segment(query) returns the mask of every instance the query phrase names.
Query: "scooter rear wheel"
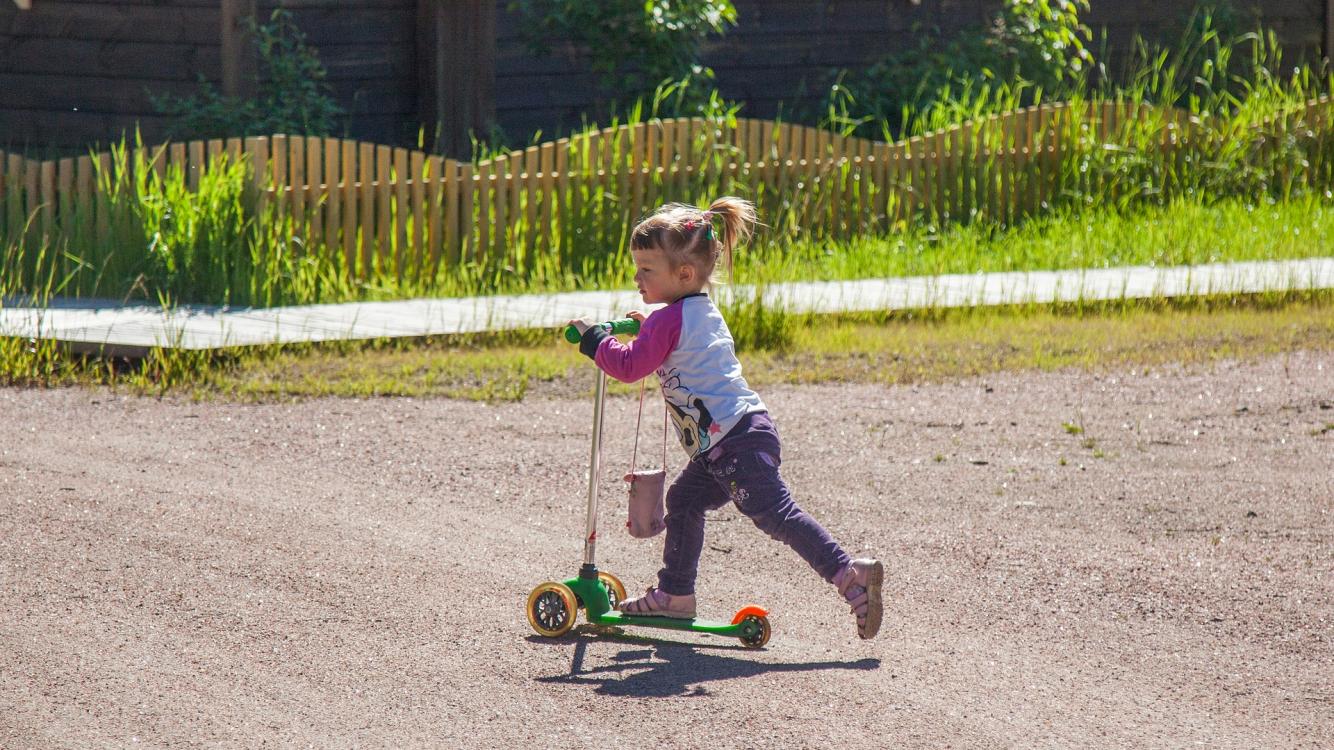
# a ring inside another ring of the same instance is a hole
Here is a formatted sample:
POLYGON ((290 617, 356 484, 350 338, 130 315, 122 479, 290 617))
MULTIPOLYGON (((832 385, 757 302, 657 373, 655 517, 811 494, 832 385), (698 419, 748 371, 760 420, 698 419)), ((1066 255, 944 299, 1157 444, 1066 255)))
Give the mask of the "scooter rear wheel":
POLYGON ((560 637, 571 630, 575 622, 577 611, 576 597, 573 591, 562 582, 546 582, 535 587, 528 598, 526 612, 529 623, 540 636, 551 638, 560 637))

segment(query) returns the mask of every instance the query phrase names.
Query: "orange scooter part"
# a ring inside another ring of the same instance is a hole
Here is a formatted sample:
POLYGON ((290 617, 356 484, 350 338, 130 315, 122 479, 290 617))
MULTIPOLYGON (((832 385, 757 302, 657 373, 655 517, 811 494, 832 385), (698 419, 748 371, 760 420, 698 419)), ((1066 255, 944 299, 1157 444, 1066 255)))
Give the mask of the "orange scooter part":
POLYGON ((762 618, 767 617, 768 611, 757 605, 748 605, 737 611, 730 624, 739 624, 748 616, 754 615, 762 618))

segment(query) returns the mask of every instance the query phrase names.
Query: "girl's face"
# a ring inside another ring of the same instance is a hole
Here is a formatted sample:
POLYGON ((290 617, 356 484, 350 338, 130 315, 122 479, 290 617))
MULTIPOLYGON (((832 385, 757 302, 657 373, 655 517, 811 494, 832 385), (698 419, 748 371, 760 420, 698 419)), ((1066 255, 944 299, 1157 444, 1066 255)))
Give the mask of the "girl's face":
POLYGON ((670 258, 661 249, 652 248, 648 249, 633 249, 632 254, 636 267, 634 280, 644 302, 648 304, 663 303, 670 303, 686 295, 698 292, 703 287, 698 282, 696 269, 687 263, 675 267, 670 258))

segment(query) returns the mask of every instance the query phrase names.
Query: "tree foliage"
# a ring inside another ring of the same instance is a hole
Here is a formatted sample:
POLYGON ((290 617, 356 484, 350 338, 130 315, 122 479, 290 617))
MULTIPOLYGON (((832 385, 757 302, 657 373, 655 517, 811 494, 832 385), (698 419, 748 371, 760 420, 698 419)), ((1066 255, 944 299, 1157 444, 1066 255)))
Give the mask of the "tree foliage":
POLYGON ((663 81, 687 81, 713 78, 712 71, 700 63, 700 47, 709 36, 722 34, 737 22, 737 12, 730 0, 603 0, 597 3, 586 0, 516 0, 510 4, 523 18, 523 35, 531 50, 540 56, 554 53, 556 40, 569 40, 614 102, 624 104, 650 95, 663 81))

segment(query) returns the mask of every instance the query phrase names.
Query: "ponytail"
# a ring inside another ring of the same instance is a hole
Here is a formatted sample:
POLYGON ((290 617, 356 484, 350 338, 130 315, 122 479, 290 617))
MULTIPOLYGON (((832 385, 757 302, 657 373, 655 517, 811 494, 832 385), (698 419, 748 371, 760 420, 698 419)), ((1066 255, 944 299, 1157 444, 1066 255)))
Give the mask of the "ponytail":
POLYGON ((749 201, 734 196, 725 196, 715 200, 709 205, 706 214, 721 219, 722 225, 719 253, 725 265, 729 281, 731 280, 734 266, 734 253, 739 244, 746 241, 753 235, 754 227, 757 222, 757 216, 754 204, 749 201))

